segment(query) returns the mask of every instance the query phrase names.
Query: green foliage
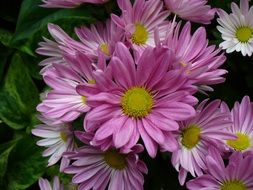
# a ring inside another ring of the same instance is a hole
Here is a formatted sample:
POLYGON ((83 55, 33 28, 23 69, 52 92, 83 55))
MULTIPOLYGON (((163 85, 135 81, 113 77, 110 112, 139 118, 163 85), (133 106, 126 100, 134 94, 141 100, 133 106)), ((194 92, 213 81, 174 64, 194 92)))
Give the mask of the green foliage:
POLYGON ((30 125, 32 115, 35 111, 35 107, 39 101, 39 94, 37 88, 34 83, 30 76, 28 71, 22 58, 19 54, 14 54, 12 59, 6 76, 4 85, 0 93, 0 118, 7 124, 11 127, 15 129, 21 129, 30 125))
POLYGON ((42 155, 42 151, 38 146, 34 146, 36 142, 34 138, 30 136, 24 136, 17 144, 10 159, 7 170, 8 170, 6 178, 7 183, 6 186, 6 190, 21 190, 26 189, 31 185, 37 181, 40 176, 42 176, 45 171, 46 165, 46 159, 41 156, 42 155))
POLYGON ((10 31, 3 29, 0 28, 0 41, 3 45, 8 46, 9 46, 10 42, 12 38, 12 34, 13 35, 10 31))
POLYGON ((16 139, 10 142, 5 143, 1 145, 0 146, 0 153, 1 151, 0 158, 0 166, 1 170, 0 177, 0 184, 4 183, 3 182, 3 179, 6 172, 8 161, 9 155, 15 146, 17 142, 20 139, 16 139))

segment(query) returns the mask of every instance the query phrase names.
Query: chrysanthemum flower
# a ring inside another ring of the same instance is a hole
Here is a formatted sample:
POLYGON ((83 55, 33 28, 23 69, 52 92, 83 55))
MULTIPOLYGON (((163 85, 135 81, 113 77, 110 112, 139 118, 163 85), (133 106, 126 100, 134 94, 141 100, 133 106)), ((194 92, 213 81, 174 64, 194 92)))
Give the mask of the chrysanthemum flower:
POLYGON ((53 119, 60 123, 63 122, 70 122, 74 120, 78 117, 83 113, 89 111, 90 107, 86 105, 86 97, 78 94, 76 90, 76 86, 81 83, 86 83, 93 86, 94 80, 92 74, 93 70, 91 62, 84 54, 79 54, 79 53, 74 56, 68 55, 64 55, 65 59, 68 63, 68 65, 54 64, 51 68, 46 70, 43 76, 44 81, 53 89, 48 93, 47 92, 45 99, 37 107, 37 109, 44 117, 53 119))
POLYGON ((55 41, 50 40, 46 38, 44 38, 45 42, 40 42, 39 45, 40 46, 36 51, 37 53, 41 55, 47 56, 50 57, 46 59, 41 62, 40 63, 41 66, 45 66, 46 67, 42 69, 42 74, 49 67, 54 63, 66 64, 66 62, 63 57, 63 54, 66 53, 72 55, 74 55, 76 51, 82 51, 83 48, 81 43, 76 41, 73 39, 67 34, 58 26, 52 23, 48 24, 48 30, 51 35, 54 39, 55 41))
POLYGON ((52 186, 49 181, 46 179, 40 178, 39 180, 39 184, 40 190, 64 190, 64 188, 63 184, 60 184, 60 181, 58 176, 55 176, 53 182, 52 186))
POLYGON ((69 163, 69 159, 65 158, 62 158, 62 156, 64 152, 68 151, 72 151, 76 148, 75 147, 72 128, 70 124, 61 124, 57 125, 53 124, 53 121, 45 119, 45 118, 41 117, 40 119, 46 124, 43 124, 37 125, 35 129, 32 129, 32 134, 39 137, 44 138, 44 139, 38 141, 36 145, 41 146, 48 148, 43 152, 43 156, 46 157, 50 156, 49 160, 48 161, 48 166, 51 166, 55 164, 61 159, 60 171, 62 171, 67 167, 69 163))
POLYGON ((65 155, 74 162, 68 167, 64 171, 65 173, 74 174, 71 182, 79 184, 79 190, 99 189, 104 190, 108 185, 108 190, 116 190, 120 189, 125 190, 143 190, 144 178, 142 173, 147 174, 147 168, 144 162, 140 161, 137 153, 143 152, 143 147, 137 144, 133 149, 133 151, 127 154, 124 154, 115 149, 110 149, 104 152, 97 148, 90 146, 84 146, 75 152, 70 152, 65 155))
POLYGON ((168 10, 172 12, 176 15, 183 19, 198 23, 206 24, 210 24, 211 20, 214 18, 215 10, 216 9, 210 9, 212 8, 208 5, 206 5, 208 1, 206 0, 164 0, 166 6, 168 10))
MULTIPOLYGON (((92 142, 95 145, 102 144, 106 141, 112 141, 116 148, 131 148, 136 144, 141 134, 143 141, 150 156, 155 157, 159 145, 167 150, 171 151, 176 149, 177 143, 171 134, 171 131, 176 131, 179 127, 177 121, 182 121, 194 115, 195 111, 191 105, 196 104, 197 99, 191 95, 195 90, 192 86, 187 83, 184 74, 177 70, 170 70, 170 65, 174 59, 170 50, 163 48, 147 48, 139 59, 135 61, 126 46, 121 43, 117 43, 114 54, 109 65, 113 72, 109 75, 100 71, 96 71, 95 78, 96 82, 96 86, 99 92, 87 98, 87 104, 93 108, 86 114, 84 127, 87 132, 94 131, 95 135, 92 142)), ((85 96, 92 91, 85 85, 79 85, 77 89, 79 93, 85 96)))
POLYGON ((179 61, 173 66, 176 68, 180 68, 184 69, 190 80, 201 89, 206 86, 221 83, 225 81, 224 77, 221 76, 228 72, 223 69, 218 68, 225 62, 226 58, 222 52, 221 54, 221 49, 216 49, 215 45, 208 46, 208 41, 206 36, 206 32, 205 28, 201 27, 191 36, 191 26, 190 21, 184 25, 180 32, 181 22, 175 28, 166 38, 166 40, 162 43, 174 51, 175 55, 178 55, 179 61))
POLYGON ((253 190, 253 156, 249 156, 245 157, 239 152, 235 152, 229 159, 229 163, 226 167, 219 153, 218 152, 214 153, 211 153, 206 159, 208 174, 203 175, 186 183, 189 190, 253 190))
POLYGON ((104 23, 99 22, 95 24, 94 24, 89 27, 84 26, 80 28, 76 28, 75 31, 77 36, 78 36, 82 43, 83 47, 82 46, 82 51, 91 58, 93 59, 97 59, 100 50, 103 53, 107 56, 109 56, 113 53, 114 49, 115 43, 121 41, 123 37, 123 30, 116 26, 116 24, 109 19, 104 23))
POLYGON ((220 45, 224 50, 225 48, 227 53, 230 53, 234 51, 241 52, 243 56, 247 56, 245 55, 251 56, 253 51, 253 23, 252 19, 253 15, 253 7, 249 8, 249 1, 247 0, 241 0, 240 3, 240 9, 233 1, 231 5, 232 12, 231 14, 227 14, 226 12, 222 10, 218 11, 219 17, 217 20, 220 25, 221 26, 217 26, 217 29, 221 32, 222 36, 223 41, 220 45))
POLYGON ((160 0, 136 0, 132 6, 130 0, 118 0, 118 4, 123 14, 119 17, 115 15, 112 15, 112 20, 121 28, 125 31, 125 35, 128 41, 132 44, 133 48, 139 52, 141 52, 146 48, 144 47, 150 46, 154 47, 155 45, 154 35, 155 29, 159 29, 159 34, 162 39, 164 39, 171 26, 169 22, 164 20, 169 16, 169 11, 163 11, 163 2, 160 0))
POLYGON ((81 42, 76 41, 66 34, 59 26, 52 24, 48 24, 48 30, 55 41, 50 40, 44 37, 45 42, 39 42, 40 47, 35 51, 39 54, 50 57, 41 62, 40 65, 44 67, 41 72, 43 74, 47 68, 51 67, 52 65, 57 63, 66 65, 67 63, 64 57, 65 53, 66 54, 75 56, 74 55, 78 53, 82 53, 89 57, 89 58, 93 60, 97 60, 101 51, 106 57, 111 56, 114 50, 115 43, 122 40, 123 36, 123 31, 119 28, 109 19, 104 24, 99 22, 90 26, 90 28, 86 27, 76 28, 75 31, 81 42))
POLYGON ((73 8, 82 4, 83 3, 101 4, 108 2, 110 0, 42 0, 43 3, 45 3, 41 6, 48 8, 73 8))
MULTIPOLYGON (((235 103, 234 107, 231 111, 231 113, 233 124, 230 128, 227 128, 227 130, 237 136, 237 140, 228 140, 227 143, 231 150, 252 153, 253 153, 253 109, 251 101, 250 103, 250 98, 246 95, 242 100, 241 104, 238 102, 235 103)), ((225 109, 229 111, 229 107, 225 109)))
POLYGON ((185 180, 187 172, 190 172, 192 176, 201 175, 204 173, 201 171, 206 169, 205 158, 208 152, 208 148, 217 144, 223 144, 223 140, 233 139, 237 138, 229 132, 223 130, 231 126, 230 114, 229 112, 225 112, 220 109, 220 100, 214 100, 206 106, 207 100, 200 103, 196 110, 197 111, 197 115, 188 120, 180 123, 180 131, 178 135, 178 140, 180 145, 178 150, 173 152, 172 159, 172 163, 178 171, 180 170, 179 176, 179 180, 182 185, 185 180))

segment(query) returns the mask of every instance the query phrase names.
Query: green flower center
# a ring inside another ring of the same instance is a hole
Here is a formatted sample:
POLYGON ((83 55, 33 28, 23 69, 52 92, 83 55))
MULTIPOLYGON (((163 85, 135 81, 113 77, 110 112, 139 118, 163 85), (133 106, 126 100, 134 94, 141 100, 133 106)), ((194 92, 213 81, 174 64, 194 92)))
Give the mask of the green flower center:
POLYGON ((241 182, 237 180, 232 180, 234 181, 228 181, 222 184, 222 187, 221 185, 220 190, 247 190, 246 186, 241 182))
POLYGON ((107 164, 111 167, 115 169, 120 170, 124 169, 127 165, 127 162, 124 154, 120 154, 117 150, 108 150, 104 155, 104 159, 107 164))
POLYGON ((104 43, 99 46, 99 47, 103 53, 109 56, 110 54, 109 47, 107 43, 104 43))
POLYGON ((181 141, 182 145, 186 147, 187 149, 191 149, 195 147, 198 143, 200 140, 200 135, 201 131, 200 127, 199 127, 196 125, 190 125, 190 126, 183 130, 182 133, 182 137, 181 141))
POLYGON ((237 138, 236 140, 227 140, 227 144, 231 147, 238 151, 242 151, 248 149, 250 146, 250 139, 248 135, 246 134, 245 134, 238 132, 237 134, 236 132, 237 138))
POLYGON ((148 38, 148 32, 146 28, 141 24, 135 24, 135 31, 132 35, 132 42, 137 45, 143 45, 147 42, 148 38))
POLYGON ((253 32, 252 28, 248 27, 240 27, 242 28, 238 28, 236 32, 236 37, 237 37, 239 41, 244 43, 249 41, 249 40, 252 36, 252 32, 253 32))
POLYGON ((131 88, 125 92, 121 100, 121 104, 124 115, 125 114, 131 117, 137 118, 141 118, 147 116, 151 111, 153 104, 153 98, 152 96, 145 88, 141 87, 134 87, 132 88, 131 88))

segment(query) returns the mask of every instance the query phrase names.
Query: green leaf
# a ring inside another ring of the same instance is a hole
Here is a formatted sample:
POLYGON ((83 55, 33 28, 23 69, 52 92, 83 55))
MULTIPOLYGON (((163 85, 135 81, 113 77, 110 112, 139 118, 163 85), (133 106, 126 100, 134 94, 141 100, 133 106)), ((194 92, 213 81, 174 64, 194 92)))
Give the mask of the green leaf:
POLYGON ((5 71, 7 64, 11 51, 9 48, 5 47, 4 46, 0 44, 0 80, 1 82, 4 75, 5 75, 5 71))
POLYGON ((5 123, 10 127, 14 129, 21 129, 29 125, 29 115, 25 113, 24 112, 19 104, 17 99, 11 94, 8 92, 0 92, 0 116, 1 120, 5 123))
POLYGON ((5 89, 15 95, 19 101, 21 105, 22 103, 27 112, 33 113, 34 112, 34 108, 37 104, 38 102, 39 94, 37 89, 33 81, 30 76, 26 66, 25 65, 22 58, 20 54, 15 54, 12 59, 12 61, 8 71, 5 83, 5 89))
POLYGON ((9 155, 11 151, 12 151, 16 144, 18 140, 19 139, 16 139, 7 143, 3 144, 0 145, 0 153, 1 151, 0 158, 0 166, 1 170, 0 175, 0 184, 2 184, 3 178, 6 172, 8 161, 9 155))
POLYGON ((21 129, 30 125, 32 117, 33 117, 37 103, 39 102, 39 95, 38 91, 29 74, 29 72, 23 62, 22 58, 19 54, 15 54, 12 59, 11 64, 7 73, 5 80, 4 88, 0 91, 0 117, 6 124, 15 129, 21 129))
POLYGON ((101 18, 105 18, 105 8, 102 6, 93 6, 89 5, 81 6, 77 8, 73 9, 47 9, 38 6, 42 3, 41 0, 24 0, 22 4, 17 25, 16 31, 14 37, 12 41, 12 45, 29 54, 34 56, 34 49, 38 46, 38 42, 42 40, 42 36, 48 36, 47 25, 48 23, 52 23, 59 24, 65 31, 69 32, 69 31, 73 32, 73 27, 80 25, 88 24, 96 21, 95 16, 99 13, 101 18))
POLYGON ((10 31, 0 28, 0 42, 4 45, 8 47, 12 38, 12 34, 13 35, 10 31))
POLYGON ((42 150, 37 146, 35 144, 34 138, 27 136, 19 141, 15 148, 12 155, 11 154, 10 164, 8 165, 7 182, 7 186, 6 190, 21 190, 26 189, 38 180, 38 178, 42 176, 46 168, 47 158, 43 158, 42 155, 42 150))

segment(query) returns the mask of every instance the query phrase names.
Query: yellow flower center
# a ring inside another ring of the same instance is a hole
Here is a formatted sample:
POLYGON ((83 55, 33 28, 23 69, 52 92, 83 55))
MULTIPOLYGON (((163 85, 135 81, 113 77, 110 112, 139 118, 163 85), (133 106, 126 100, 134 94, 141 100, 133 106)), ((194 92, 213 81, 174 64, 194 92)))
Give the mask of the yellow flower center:
POLYGON ((147 116, 151 111, 153 104, 153 98, 149 91, 142 87, 133 87, 126 91, 122 97, 121 102, 123 113, 131 117, 137 118, 141 118, 147 116))
POLYGON ((110 54, 109 47, 107 43, 104 43, 99 46, 99 47, 103 53, 109 56, 110 54))
POLYGON ((240 27, 242 28, 238 28, 236 32, 236 37, 237 37, 239 41, 244 43, 250 41, 248 40, 252 37, 253 31, 253 29, 249 27, 240 27))
POLYGON ((137 45, 142 45, 146 44, 146 43, 148 39, 148 32, 146 28, 141 24, 137 23, 136 25, 135 23, 135 31, 132 35, 132 42, 137 45))
POLYGON ((96 82, 93 78, 92 80, 88 80, 88 84, 96 84, 96 82))
POLYGON ((104 155, 104 159, 107 164, 111 167, 115 169, 120 170, 124 169, 127 165, 127 162, 124 154, 120 154, 117 150, 108 150, 104 155))
POLYGON ((222 187, 221 185, 220 190, 247 190, 247 187, 241 182, 237 180, 231 180, 233 181, 228 181, 222 184, 222 187))
POLYGON ((62 132, 60 134, 60 138, 61 138, 63 142, 67 142, 68 137, 66 133, 62 132))
POLYGON ((191 149, 195 147, 198 143, 200 140, 200 135, 201 131, 200 127, 199 127, 196 125, 190 125, 190 126, 183 130, 182 133, 182 137, 181 141, 182 145, 186 147, 187 149, 191 149))
POLYGON ((82 96, 81 99, 84 104, 86 104, 87 100, 87 97, 86 96, 82 96))
POLYGON ((227 144, 231 147, 238 151, 242 151, 248 149, 250 146, 250 137, 246 134, 245 134, 238 132, 237 134, 236 132, 237 138, 236 140, 227 140, 227 144))

